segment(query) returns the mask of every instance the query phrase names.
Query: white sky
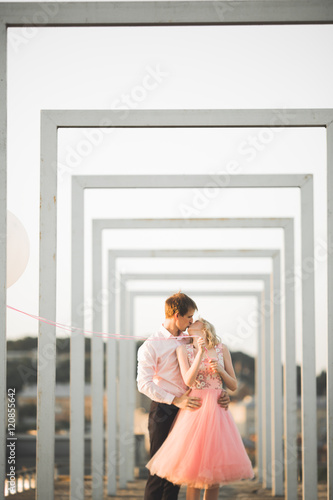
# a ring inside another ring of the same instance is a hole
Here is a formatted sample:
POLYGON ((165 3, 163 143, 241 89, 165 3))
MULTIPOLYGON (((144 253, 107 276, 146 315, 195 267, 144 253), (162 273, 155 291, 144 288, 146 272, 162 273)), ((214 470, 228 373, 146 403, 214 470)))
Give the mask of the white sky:
MULTIPOLYGON (((84 28, 39 28, 29 33, 19 28, 9 29, 8 66, 8 118, 9 126, 8 149, 8 207, 22 222, 28 231, 31 247, 31 257, 26 271, 19 281, 8 290, 8 303, 25 311, 38 314, 38 261, 40 109, 110 109, 128 106, 132 109, 209 108, 284 108, 286 118, 289 108, 332 108, 333 61, 330 53, 333 42, 333 26, 303 26, 182 27, 84 28)), ((227 168, 230 161, 236 162, 238 174, 267 173, 314 173, 315 201, 315 238, 317 248, 326 243, 326 143, 324 130, 308 128, 283 129, 119 129, 110 134, 103 130, 97 135, 91 130, 72 129, 59 131, 58 302, 58 321, 70 323, 70 178, 72 174, 191 174, 216 173, 227 168)), ((193 217, 296 217, 296 262, 299 267, 299 192, 292 189, 224 189, 209 200, 203 201, 202 192, 193 190, 157 190, 88 191, 85 196, 86 240, 86 295, 89 302, 91 274, 90 226, 92 218, 181 217, 194 208, 193 217)), ((278 230, 128 230, 108 231, 103 240, 105 261, 107 248, 283 248, 282 232, 278 230)), ((137 260, 120 261, 120 269, 129 272, 160 271, 181 272, 271 272, 271 263, 265 259, 137 260)), ((234 334, 255 307, 254 299, 206 298, 194 294, 200 313, 215 324, 220 335, 234 334)), ((326 260, 316 262, 316 372, 326 368, 327 302, 326 260)), ((135 335, 144 335, 155 330, 163 319, 164 297, 137 299, 135 310, 135 335)), ((199 289, 260 289, 261 284, 178 282, 133 284, 133 288, 182 290, 199 289)), ((8 311, 8 338, 37 334, 37 322, 8 311)), ((230 348, 256 355, 256 330, 251 333, 245 340, 238 339, 230 348)), ((297 295, 297 362, 301 359, 300 289, 297 295)), ((91 327, 87 310, 87 328, 91 327)))

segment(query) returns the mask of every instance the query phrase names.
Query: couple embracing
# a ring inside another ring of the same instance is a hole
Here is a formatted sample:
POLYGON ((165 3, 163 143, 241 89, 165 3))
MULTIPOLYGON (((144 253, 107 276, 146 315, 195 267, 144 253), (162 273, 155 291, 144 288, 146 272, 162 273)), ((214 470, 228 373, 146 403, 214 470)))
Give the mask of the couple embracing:
POLYGON ((252 466, 233 418, 228 408, 230 399, 222 384, 232 391, 236 390, 237 382, 228 348, 217 336, 213 325, 203 318, 192 321, 197 307, 194 301, 185 294, 179 292, 168 298, 165 303, 165 319, 159 330, 145 341, 138 351, 138 389, 152 400, 148 424, 150 440, 150 460, 146 466, 150 471, 145 491, 144 500, 177 500, 180 486, 187 485, 186 500, 199 500, 201 488, 205 490, 204 500, 218 500, 219 486, 236 480, 254 478, 252 466))

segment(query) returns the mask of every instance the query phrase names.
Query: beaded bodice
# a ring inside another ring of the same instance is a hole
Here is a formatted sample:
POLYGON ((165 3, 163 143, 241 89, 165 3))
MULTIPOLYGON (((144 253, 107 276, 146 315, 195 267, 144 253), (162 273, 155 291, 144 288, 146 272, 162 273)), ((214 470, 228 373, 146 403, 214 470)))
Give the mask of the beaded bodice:
MULTIPOLYGON (((218 373, 213 373, 210 368, 209 359, 206 352, 205 353, 200 364, 199 370, 195 381, 190 388, 195 389, 204 389, 208 388, 213 389, 220 389, 223 387, 222 383, 222 379, 218 373)), ((195 357, 195 351, 192 344, 187 344, 186 347, 188 359, 191 366, 193 362, 195 357)), ((223 353, 222 348, 222 343, 219 343, 215 348, 216 353, 219 364, 220 364, 224 367, 223 353)))

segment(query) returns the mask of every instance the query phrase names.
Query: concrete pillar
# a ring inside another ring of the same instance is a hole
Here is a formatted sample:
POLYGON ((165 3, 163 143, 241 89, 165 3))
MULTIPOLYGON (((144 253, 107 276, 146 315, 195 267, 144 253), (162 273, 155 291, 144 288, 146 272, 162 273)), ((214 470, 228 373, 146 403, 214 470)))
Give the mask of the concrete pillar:
POLYGON ((71 220, 72 224, 71 233, 72 237, 71 254, 71 323, 75 328, 82 329, 72 332, 70 340, 70 500, 84 500, 84 474, 85 448, 84 444, 85 418, 85 398, 84 394, 85 380, 85 338, 82 332, 84 328, 84 218, 84 193, 77 179, 72 177, 72 199, 77 200, 72 206, 71 220))
MULTIPOLYGON (((40 278, 39 289, 39 316, 55 322, 56 318, 56 262, 57 208, 57 171, 50 160, 57 157, 57 143, 56 139, 57 129, 49 118, 45 114, 42 118, 41 130, 42 134, 41 141, 41 163, 40 200, 40 255, 39 274, 40 278)), ((37 421, 36 496, 37 500, 53 500, 54 494, 54 450, 55 428, 55 386, 56 364, 56 327, 51 325, 39 322, 38 345, 37 398, 37 421)))
POLYGON ((6 334, 6 279, 7 239, 7 152, 6 148, 7 140, 7 106, 6 102, 7 86, 7 81, 6 77, 7 69, 7 31, 6 24, 0 21, 0 71, 2 76, 0 79, 0 176, 0 354, 1 358, 0 365, 0 484, 4 485, 6 474, 6 440, 7 408, 7 376, 6 371, 7 357, 6 334))

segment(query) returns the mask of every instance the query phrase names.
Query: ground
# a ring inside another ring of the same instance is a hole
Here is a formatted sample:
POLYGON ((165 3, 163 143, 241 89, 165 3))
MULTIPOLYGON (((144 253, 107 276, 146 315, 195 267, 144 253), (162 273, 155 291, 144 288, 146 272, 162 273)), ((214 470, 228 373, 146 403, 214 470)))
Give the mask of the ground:
MULTIPOLYGON (((251 500, 259 498, 263 500, 271 500, 272 496, 271 491, 262 489, 261 485, 255 481, 243 481, 224 486, 220 490, 219 499, 238 500, 251 500)), ((104 499, 123 500, 134 500, 143 499, 143 495, 145 484, 145 480, 137 480, 128 484, 128 489, 124 490, 118 490, 117 496, 105 496, 104 499)), ((54 500, 68 500, 69 496, 69 480, 68 476, 62 476, 55 484, 55 493, 54 500)), ((34 500, 35 496, 35 491, 31 490, 25 492, 10 496, 11 499, 24 500, 34 500)), ((318 486, 318 500, 327 500, 327 485, 321 482, 318 486)), ((88 477, 86 480, 86 489, 85 498, 91 498, 91 482, 88 477)), ((179 500, 185 500, 186 496, 186 489, 184 486, 179 493, 179 500)), ((299 492, 298 499, 302 499, 301 485, 299 485, 299 492)))

